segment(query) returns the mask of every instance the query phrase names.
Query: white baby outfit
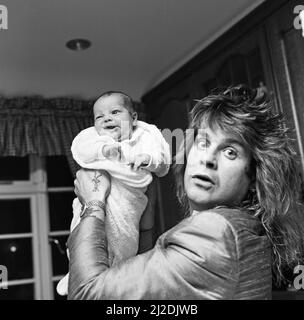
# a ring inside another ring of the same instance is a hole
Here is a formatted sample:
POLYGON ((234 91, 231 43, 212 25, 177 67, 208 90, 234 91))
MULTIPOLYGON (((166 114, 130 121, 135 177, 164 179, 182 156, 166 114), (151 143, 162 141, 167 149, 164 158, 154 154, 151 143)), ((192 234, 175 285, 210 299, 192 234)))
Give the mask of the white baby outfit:
MULTIPOLYGON (((75 137, 71 148, 74 159, 81 167, 90 169, 103 170, 107 171, 111 177, 111 189, 107 199, 106 208, 105 228, 106 232, 110 265, 114 265, 125 259, 136 255, 138 250, 139 234, 139 225, 140 219, 146 207, 148 200, 145 194, 147 187, 152 181, 152 172, 161 177, 168 173, 171 162, 171 158, 169 146, 159 130, 156 126, 141 121, 137 121, 136 129, 134 130, 131 138, 119 142, 121 149, 121 159, 110 160, 104 157, 102 153, 102 146, 119 143, 111 137, 104 135, 100 136, 93 126, 82 131, 75 137), (142 169, 136 171, 131 168, 129 164, 130 160, 137 154, 143 153, 150 155, 150 163, 142 169)), ((71 225, 71 231, 76 227, 80 220, 80 215, 82 208, 77 197, 73 203, 73 212, 74 216, 71 225)), ((58 294, 67 294, 67 279, 63 278, 57 287, 58 294)))

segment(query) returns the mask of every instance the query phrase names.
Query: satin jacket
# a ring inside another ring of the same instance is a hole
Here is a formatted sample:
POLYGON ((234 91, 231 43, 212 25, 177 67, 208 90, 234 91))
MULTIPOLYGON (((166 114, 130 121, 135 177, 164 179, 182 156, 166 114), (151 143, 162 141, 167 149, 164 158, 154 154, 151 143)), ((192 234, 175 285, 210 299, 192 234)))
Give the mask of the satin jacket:
POLYGON ((259 220, 251 216, 247 212, 234 209, 222 208, 200 212, 185 219, 177 225, 159 237, 153 249, 122 262, 114 267, 109 268, 108 263, 104 224, 101 220, 90 216, 83 219, 69 237, 68 244, 70 255, 69 299, 99 299, 103 300, 116 299, 157 299, 181 299, 185 300, 208 299, 271 299, 271 250, 270 243, 259 220))

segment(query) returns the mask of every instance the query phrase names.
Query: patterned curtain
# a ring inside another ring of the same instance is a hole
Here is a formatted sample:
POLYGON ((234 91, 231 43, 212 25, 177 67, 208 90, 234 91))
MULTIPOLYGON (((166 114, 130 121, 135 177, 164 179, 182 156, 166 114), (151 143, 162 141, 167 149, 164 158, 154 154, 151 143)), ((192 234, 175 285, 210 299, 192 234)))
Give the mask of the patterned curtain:
MULTIPOLYGON (((0 156, 25 156, 31 154, 35 154, 41 156, 64 155, 67 157, 73 175, 79 167, 75 162, 72 157, 70 149, 73 138, 82 130, 93 125, 93 114, 92 109, 94 102, 93 100, 89 101, 64 98, 45 99, 39 96, 34 96, 30 97, 6 98, 0 97, 0 156)), ((139 112, 141 117, 143 117, 143 106, 139 103, 135 103, 135 107, 139 112)))
POLYGON ((22 97, 9 99, 0 98, 0 152, 1 156, 25 156, 31 154, 35 154, 40 156, 63 155, 67 157, 73 175, 77 169, 77 166, 73 159, 70 150, 71 142, 78 132, 87 127, 93 125, 92 107, 93 101, 82 101, 64 98, 48 99, 44 99, 40 97, 22 97))

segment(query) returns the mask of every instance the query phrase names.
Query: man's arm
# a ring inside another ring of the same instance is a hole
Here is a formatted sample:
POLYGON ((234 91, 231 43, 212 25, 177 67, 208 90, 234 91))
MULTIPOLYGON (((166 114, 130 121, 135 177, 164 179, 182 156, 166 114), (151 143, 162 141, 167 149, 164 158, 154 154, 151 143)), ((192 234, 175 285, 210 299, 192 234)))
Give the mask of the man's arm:
POLYGON ((123 262, 112 268, 108 267, 107 249, 105 238, 105 227, 103 221, 94 217, 87 217, 80 223, 72 233, 68 241, 70 257, 69 299, 99 299, 103 300, 114 299, 229 299, 233 296, 238 278, 238 260, 234 235, 229 224, 221 217, 216 217, 212 214, 205 213, 189 218, 160 238, 153 249, 143 254, 138 255, 123 262))

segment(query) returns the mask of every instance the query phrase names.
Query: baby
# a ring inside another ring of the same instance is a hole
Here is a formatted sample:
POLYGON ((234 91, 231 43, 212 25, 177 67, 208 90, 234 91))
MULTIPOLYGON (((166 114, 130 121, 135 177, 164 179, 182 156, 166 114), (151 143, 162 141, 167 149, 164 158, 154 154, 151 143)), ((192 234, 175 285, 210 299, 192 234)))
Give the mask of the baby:
MULTIPOLYGON (((133 107, 132 99, 122 92, 110 91, 101 95, 95 103, 93 108, 95 125, 82 131, 75 137, 71 148, 74 159, 82 168, 105 170, 111 175, 111 190, 106 202, 106 231, 110 266, 137 254, 139 237, 139 225, 140 219, 146 207, 148 200, 145 194, 147 187, 152 181, 152 172, 160 177, 167 174, 171 163, 171 157, 169 147, 158 128, 153 125, 137 120, 137 114, 133 107)), ((71 232, 80 221, 80 215, 82 208, 77 197, 73 203, 73 217, 71 225, 71 232)), ((57 292, 62 295, 67 294, 68 280, 68 274, 58 283, 57 292)), ((94 178, 98 179, 97 171, 94 178)))

